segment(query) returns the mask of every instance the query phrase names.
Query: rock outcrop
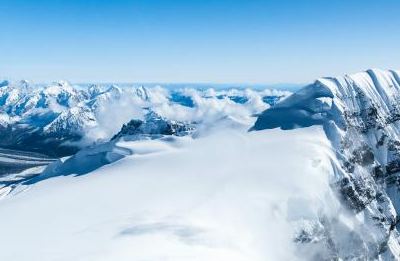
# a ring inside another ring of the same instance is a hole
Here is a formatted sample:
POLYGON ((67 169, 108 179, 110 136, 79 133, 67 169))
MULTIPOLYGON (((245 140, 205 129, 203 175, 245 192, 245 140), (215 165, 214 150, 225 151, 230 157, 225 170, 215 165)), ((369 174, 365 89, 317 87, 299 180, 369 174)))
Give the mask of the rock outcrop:
POLYGON ((304 229, 294 239, 303 247, 313 245, 315 252, 311 257, 315 260, 400 260, 400 157, 400 73, 395 71, 370 70, 354 75, 335 78, 323 78, 304 88, 261 114, 251 130, 258 130, 275 128, 290 129, 321 124, 336 153, 332 166, 334 173, 331 182, 331 186, 356 227, 349 227, 340 217, 340 212, 336 219, 321 216, 319 222, 311 224, 312 229, 304 229), (343 245, 342 237, 347 237, 347 247, 343 245))

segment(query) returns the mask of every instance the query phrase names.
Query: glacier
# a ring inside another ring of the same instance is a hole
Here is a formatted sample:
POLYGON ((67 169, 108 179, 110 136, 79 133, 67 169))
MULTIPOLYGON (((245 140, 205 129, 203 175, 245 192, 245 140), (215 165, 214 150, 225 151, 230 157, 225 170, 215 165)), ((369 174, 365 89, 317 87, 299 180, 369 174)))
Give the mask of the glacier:
MULTIPOLYGON (((36 166, 0 180, 0 227, 2 232, 0 258, 6 260, 300 260, 374 260, 389 261, 400 260, 400 189, 400 106, 400 72, 373 69, 353 75, 322 78, 292 94, 274 91, 234 90, 229 91, 184 89, 174 92, 158 87, 153 89, 92 86, 83 90, 64 82, 45 87, 37 92, 49 95, 52 104, 40 118, 51 117, 51 124, 42 124, 39 131, 62 133, 63 142, 74 144, 90 137, 96 137, 80 147, 78 152, 47 162, 48 166, 36 166), (80 138, 72 139, 62 131, 77 130, 73 126, 82 126, 80 138), (104 124, 124 113, 121 121, 116 118, 111 130, 104 124), (86 98, 76 103, 78 94, 86 98)), ((3 105, 4 125, 22 122, 26 114, 17 114, 18 94, 30 86, 26 81, 14 89, 6 82, 0 85, 7 97, 3 105)))

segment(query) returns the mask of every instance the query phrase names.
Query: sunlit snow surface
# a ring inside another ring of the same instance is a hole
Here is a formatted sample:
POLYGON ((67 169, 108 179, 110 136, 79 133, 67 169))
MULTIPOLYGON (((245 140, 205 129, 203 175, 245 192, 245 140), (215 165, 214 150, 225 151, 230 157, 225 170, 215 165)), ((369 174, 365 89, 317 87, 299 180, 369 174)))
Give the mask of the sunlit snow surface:
POLYGON ((0 202, 0 247, 0 260, 216 260, 296 260, 293 237, 302 219, 316 219, 319 211, 329 212, 336 204, 330 193, 328 182, 331 170, 329 157, 331 153, 329 143, 320 126, 290 131, 274 130, 248 133, 243 129, 221 129, 205 137, 194 139, 187 137, 128 142, 119 142, 117 146, 131 150, 131 155, 86 175, 76 176, 59 176, 27 186, 20 186, 0 202))
MULTIPOLYGON (((1 182, 13 182, 0 188, 0 260, 178 260, 235 260, 373 261, 400 261, 400 218, 399 214, 400 168, 400 74, 396 71, 369 70, 358 74, 334 78, 321 78, 271 107, 267 103, 274 93, 248 90, 221 92, 212 89, 202 90, 184 89, 177 95, 165 89, 128 89, 128 93, 115 86, 109 87, 100 98, 81 105, 90 109, 90 114, 74 114, 79 106, 65 107, 55 125, 59 131, 70 124, 78 127, 93 115, 96 124, 84 128, 84 139, 91 138, 97 143, 81 150, 75 155, 54 161, 46 168, 39 166, 2 178, 1 182), (149 132, 152 121, 147 121, 140 133, 140 139, 136 139, 135 120, 112 140, 104 139, 119 130, 122 123, 141 117, 146 110, 188 126, 185 136, 149 132)), ((68 91, 68 85, 58 85, 45 91, 50 94, 62 89, 68 91)), ((2 118, 6 127, 13 121, 5 113, 2 118)), ((15 97, 12 87, 7 97, 15 97)), ((98 91, 95 85, 90 91, 98 91)))

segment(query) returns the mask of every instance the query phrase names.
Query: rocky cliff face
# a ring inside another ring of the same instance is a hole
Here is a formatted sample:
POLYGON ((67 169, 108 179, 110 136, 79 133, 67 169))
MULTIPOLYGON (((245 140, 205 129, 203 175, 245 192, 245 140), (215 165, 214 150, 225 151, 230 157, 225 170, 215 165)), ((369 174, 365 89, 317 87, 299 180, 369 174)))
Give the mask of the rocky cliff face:
POLYGON ((333 218, 321 213, 319 222, 309 222, 294 238, 301 250, 313 260, 400 260, 400 102, 400 73, 395 71, 370 70, 354 75, 335 78, 322 78, 262 113, 251 130, 259 130, 279 127, 283 129, 289 129, 314 125, 322 125, 328 138, 331 142, 336 154, 332 159, 333 176, 331 182, 331 186, 341 202, 343 210, 333 218))
POLYGON ((139 139, 144 135, 155 136, 171 135, 178 136, 184 136, 190 134, 194 131, 194 125, 189 123, 173 121, 167 119, 162 117, 154 112, 150 111, 150 112, 146 114, 144 120, 137 119, 133 119, 128 123, 123 125, 121 129, 112 139, 112 140, 123 137, 130 136, 130 138, 139 139))

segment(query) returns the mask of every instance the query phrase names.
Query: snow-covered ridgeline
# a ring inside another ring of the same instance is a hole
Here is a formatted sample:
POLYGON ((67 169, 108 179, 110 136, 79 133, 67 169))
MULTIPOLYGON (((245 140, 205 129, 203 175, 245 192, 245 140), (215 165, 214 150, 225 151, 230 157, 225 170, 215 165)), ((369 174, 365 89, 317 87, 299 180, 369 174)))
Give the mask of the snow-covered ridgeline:
MULTIPOLYGON (((335 78, 321 78, 275 106, 262 113, 252 129, 259 130, 279 127, 285 130, 316 125, 322 125, 336 153, 335 159, 332 163, 334 174, 331 178, 331 186, 335 190, 345 209, 351 213, 351 227, 339 219, 327 219, 322 216, 320 221, 312 225, 312 229, 304 230, 296 240, 303 246, 314 248, 318 244, 320 249, 315 255, 317 260, 320 253, 331 253, 329 258, 339 258, 343 260, 399 260, 400 256, 400 191, 400 82, 399 71, 384 71, 375 69, 353 75, 335 78), (341 241, 343 234, 347 236, 351 250, 346 249, 341 241)), ((341 217, 339 212, 336 216, 341 217)))
POLYGON ((243 261, 282 260, 286 261, 309 260, 296 249, 293 239, 304 225, 305 220, 318 220, 318 212, 327 213, 339 206, 329 188, 330 158, 331 150, 322 128, 311 128, 291 131, 271 130, 248 133, 246 129, 242 130, 226 127, 200 138, 168 136, 158 139, 125 140, 119 139, 80 151, 74 156, 50 165, 43 174, 11 189, 0 191, 4 197, 0 201, 0 226, 2 233, 0 245, 8 245, 0 253, 0 259, 49 261, 56 260, 77 260, 96 261, 131 260, 218 261, 222 260, 243 261))
MULTIPOLYGON (((356 75, 334 78, 322 78, 263 112, 258 118, 251 132, 247 132, 246 124, 232 124, 233 116, 215 118, 215 130, 196 128, 196 136, 162 135, 154 139, 159 132, 178 133, 185 126, 161 119, 167 128, 154 128, 153 121, 158 121, 159 117, 129 122, 112 141, 82 150, 74 156, 51 164, 44 172, 3 192, 4 197, 0 202, 0 220, 2 235, 0 245, 12 246, 0 252, 1 259, 26 260, 146 260, 291 260, 367 260, 391 261, 400 259, 399 230, 399 192, 400 151, 397 101, 400 90, 398 72, 371 70, 356 75), (145 139, 135 139, 135 134, 142 134, 148 130, 154 133, 145 139), (209 135, 200 135, 206 130, 209 135)), ((203 103, 211 102, 215 108, 218 100, 201 99, 203 103)))
POLYGON ((249 124, 251 115, 261 111, 277 101, 289 95, 288 92, 270 90, 260 91, 231 89, 217 91, 211 88, 204 90, 190 89, 170 90, 159 87, 150 88, 127 86, 119 87, 115 85, 107 86, 98 85, 86 86, 71 85, 65 81, 43 86, 32 85, 25 81, 18 83, 12 83, 5 81, 0 84, 0 128, 3 134, 0 140, 0 147, 24 148, 28 150, 36 150, 56 156, 71 155, 81 148, 95 143, 107 141, 120 131, 121 127, 133 119, 141 120, 145 118, 149 110, 169 120, 202 123, 209 123, 224 117, 232 117, 241 122, 249 124))

